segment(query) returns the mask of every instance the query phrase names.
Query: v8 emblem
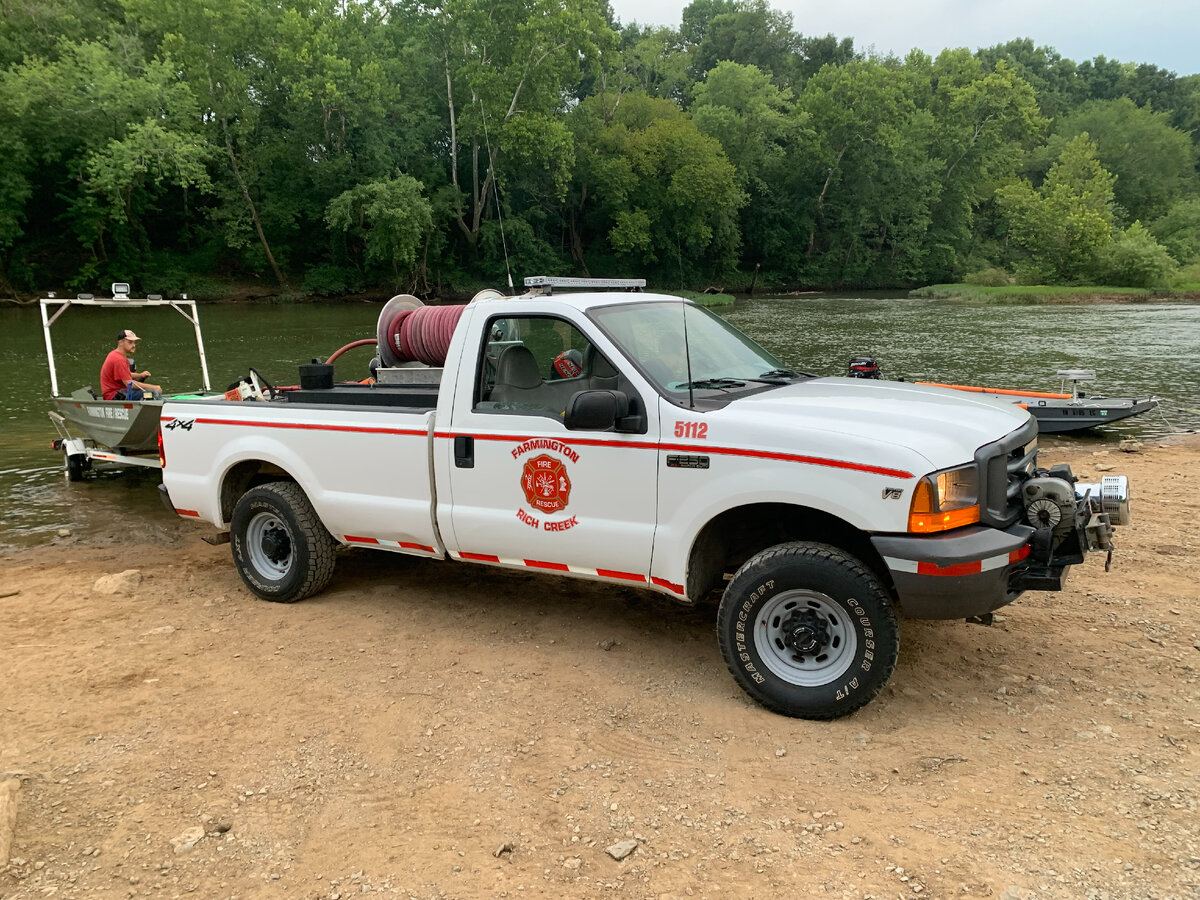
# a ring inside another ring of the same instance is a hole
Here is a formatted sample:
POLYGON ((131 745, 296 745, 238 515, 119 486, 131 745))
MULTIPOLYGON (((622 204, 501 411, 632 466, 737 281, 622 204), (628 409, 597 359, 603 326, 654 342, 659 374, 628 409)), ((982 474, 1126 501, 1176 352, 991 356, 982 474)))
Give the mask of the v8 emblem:
POLYGON ((889 487, 885 487, 882 491, 882 499, 889 500, 896 500, 901 498, 903 493, 903 489, 889 487))

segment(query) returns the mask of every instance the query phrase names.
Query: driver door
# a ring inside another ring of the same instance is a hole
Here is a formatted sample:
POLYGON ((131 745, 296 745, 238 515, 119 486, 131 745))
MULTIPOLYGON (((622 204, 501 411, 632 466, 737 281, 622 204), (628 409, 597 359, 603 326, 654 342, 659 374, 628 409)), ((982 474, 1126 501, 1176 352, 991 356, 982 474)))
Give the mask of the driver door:
POLYGON ((626 434, 613 431, 568 431, 562 419, 569 399, 578 390, 615 388, 618 378, 608 361, 572 322, 555 316, 494 316, 486 325, 474 385, 458 385, 451 439, 447 443, 452 501, 451 521, 455 540, 462 558, 646 583, 649 576, 656 511, 657 483, 656 421, 647 434, 626 434))

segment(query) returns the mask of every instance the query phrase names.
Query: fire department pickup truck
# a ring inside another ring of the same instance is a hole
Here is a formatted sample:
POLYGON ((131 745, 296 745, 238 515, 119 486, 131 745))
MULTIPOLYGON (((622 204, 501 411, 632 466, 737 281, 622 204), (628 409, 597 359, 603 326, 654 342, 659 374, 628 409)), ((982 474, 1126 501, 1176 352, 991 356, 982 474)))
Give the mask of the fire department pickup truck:
MULTIPOLYGON (((818 719, 840 717, 866 704, 889 681, 899 650, 898 616, 984 620, 1027 590, 1059 590, 1068 569, 1092 550, 1111 551, 1112 526, 1129 522, 1128 486, 1124 476, 1107 476, 1101 484, 1079 485, 1067 467, 1037 468, 1036 422, 1020 407, 908 383, 815 376, 791 370, 719 317, 679 297, 611 290, 558 293, 564 279, 527 279, 522 297, 485 292, 456 312, 443 366, 381 365, 370 383, 338 384, 319 378, 282 391, 260 383, 222 399, 166 401, 161 420, 164 501, 176 512, 228 530, 235 566, 250 591, 269 601, 296 602, 328 585, 338 548, 359 547, 636 586, 694 604, 720 592, 716 629, 725 661, 738 683, 754 700, 781 714, 818 719)), ((420 331, 387 327, 380 319, 384 364, 420 331)), ((434 309, 413 300, 402 304, 415 319, 434 309)))

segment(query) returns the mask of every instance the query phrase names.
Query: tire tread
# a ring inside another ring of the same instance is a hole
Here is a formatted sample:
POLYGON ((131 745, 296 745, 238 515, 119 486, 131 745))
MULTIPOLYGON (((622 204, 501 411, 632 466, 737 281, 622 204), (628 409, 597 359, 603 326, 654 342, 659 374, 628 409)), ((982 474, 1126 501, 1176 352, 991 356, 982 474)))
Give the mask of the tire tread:
MULTIPOLYGON (((270 602, 285 603, 297 602, 323 590, 332 579, 336 563, 336 543, 321 521, 304 491, 296 482, 287 481, 262 484, 243 495, 242 500, 256 493, 272 495, 289 510, 295 521, 296 527, 302 532, 308 552, 304 564, 304 577, 300 584, 286 594, 268 595, 255 591, 257 595, 270 602)), ((293 541, 293 552, 298 552, 293 541)))
POLYGON ((718 639, 727 667, 737 682, 754 700, 773 712, 789 716, 821 721, 839 718, 858 710, 874 699, 890 679, 899 650, 899 633, 890 597, 876 575, 854 556, 831 545, 802 541, 795 541, 774 546, 755 554, 741 567, 730 582, 722 599, 718 620, 718 639), (878 659, 887 660, 887 667, 872 689, 859 692, 851 702, 840 701, 823 706, 808 707, 801 713, 750 683, 744 671, 733 663, 737 656, 730 629, 726 627, 727 606, 732 591, 744 581, 758 581, 769 576, 770 570, 781 563, 796 559, 812 559, 835 565, 870 586, 875 595, 875 599, 885 611, 891 627, 876 639, 888 638, 887 645, 878 647, 878 659))

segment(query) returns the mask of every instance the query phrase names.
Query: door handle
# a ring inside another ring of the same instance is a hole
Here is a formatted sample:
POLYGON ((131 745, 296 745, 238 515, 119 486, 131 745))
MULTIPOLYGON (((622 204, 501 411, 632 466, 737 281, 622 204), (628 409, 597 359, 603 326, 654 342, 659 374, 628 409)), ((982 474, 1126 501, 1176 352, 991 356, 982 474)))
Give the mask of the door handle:
POLYGON ((454 437, 454 463, 457 468, 474 468, 474 436, 468 436, 460 435, 454 437))

